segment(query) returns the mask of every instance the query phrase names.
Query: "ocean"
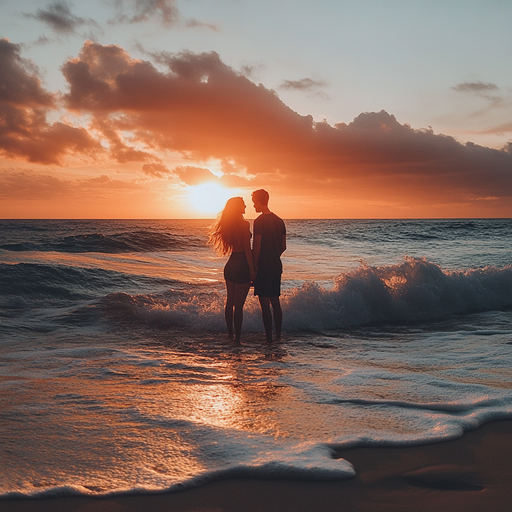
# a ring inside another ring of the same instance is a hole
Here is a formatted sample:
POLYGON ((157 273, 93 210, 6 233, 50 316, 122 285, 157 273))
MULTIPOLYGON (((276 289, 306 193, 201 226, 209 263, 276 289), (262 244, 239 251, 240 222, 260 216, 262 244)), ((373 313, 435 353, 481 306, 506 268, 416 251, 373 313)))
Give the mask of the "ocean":
POLYGON ((250 292, 245 309, 241 348, 227 343, 223 314, 225 293, 222 271, 226 258, 217 257, 206 243, 209 220, 0 220, 0 498, 174 491, 218 479, 240 477, 277 479, 334 480, 355 475, 351 461, 334 457, 337 447, 417 445, 455 438, 488 421, 512 418, 512 219, 443 220, 287 220, 288 248, 283 257, 283 341, 266 347, 257 299, 250 292))

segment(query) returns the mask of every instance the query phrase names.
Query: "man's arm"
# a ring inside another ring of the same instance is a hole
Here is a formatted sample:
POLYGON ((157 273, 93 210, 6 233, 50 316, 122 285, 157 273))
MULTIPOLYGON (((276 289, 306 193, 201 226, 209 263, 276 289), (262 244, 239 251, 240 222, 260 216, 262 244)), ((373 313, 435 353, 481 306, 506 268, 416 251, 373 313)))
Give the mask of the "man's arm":
POLYGON ((261 240, 262 236, 260 235, 254 235, 253 248, 253 254, 254 268, 257 273, 258 267, 258 259, 260 254, 261 248, 261 240))
POLYGON ((287 247, 286 244, 286 235, 285 233, 282 237, 282 249, 281 254, 285 251, 287 247))

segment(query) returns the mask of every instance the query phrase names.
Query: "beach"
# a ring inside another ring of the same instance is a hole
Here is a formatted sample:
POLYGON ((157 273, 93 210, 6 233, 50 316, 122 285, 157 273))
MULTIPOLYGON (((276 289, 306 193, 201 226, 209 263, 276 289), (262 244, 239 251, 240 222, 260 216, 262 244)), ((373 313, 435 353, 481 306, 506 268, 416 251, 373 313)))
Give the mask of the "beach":
POLYGON ((172 493, 124 496, 103 498, 70 497, 43 499, 0 500, 0 509, 4 512, 132 512, 144 510, 181 512, 290 511, 354 511, 377 512, 426 511, 509 512, 512 497, 512 421, 499 421, 486 424, 456 440, 419 446, 380 448, 357 448, 339 451, 338 456, 345 458, 353 464, 357 473, 354 478, 335 482, 312 482, 308 481, 237 479, 217 481, 198 488, 172 493))

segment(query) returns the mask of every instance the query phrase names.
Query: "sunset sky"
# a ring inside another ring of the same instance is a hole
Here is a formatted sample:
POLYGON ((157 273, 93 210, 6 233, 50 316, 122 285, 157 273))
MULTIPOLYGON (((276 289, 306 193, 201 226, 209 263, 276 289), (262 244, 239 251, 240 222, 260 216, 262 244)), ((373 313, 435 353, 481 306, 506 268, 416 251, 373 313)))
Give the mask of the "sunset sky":
POLYGON ((86 1, 0 0, 0 218, 212 218, 230 196, 243 196, 248 204, 247 217, 256 217, 250 202, 250 191, 263 187, 271 194, 270 208, 284 218, 367 218, 512 217, 512 2, 508 0, 292 0, 90 0, 86 1))

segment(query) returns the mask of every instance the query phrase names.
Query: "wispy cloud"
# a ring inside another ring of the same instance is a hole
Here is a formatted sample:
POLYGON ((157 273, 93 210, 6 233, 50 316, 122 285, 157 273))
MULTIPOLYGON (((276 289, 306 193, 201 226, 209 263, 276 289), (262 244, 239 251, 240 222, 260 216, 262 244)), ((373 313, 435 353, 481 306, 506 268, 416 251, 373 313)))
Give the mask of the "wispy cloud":
POLYGON ((176 0, 116 0, 115 5, 117 13, 111 23, 140 23, 152 21, 156 21, 167 27, 178 24, 180 20, 180 14, 176 4, 176 0))
POLYGON ((476 81, 474 82, 464 82, 457 85, 451 88, 458 92, 487 93, 491 91, 498 91, 499 87, 495 84, 489 82, 485 83, 481 81, 476 81))
POLYGON ((323 90, 327 84, 324 80, 316 80, 309 78, 304 78, 299 80, 283 80, 279 86, 279 89, 284 90, 293 90, 297 91, 306 92, 309 97, 320 97, 324 99, 329 99, 329 97, 323 90))
POLYGON ((321 80, 316 80, 309 78, 305 78, 298 80, 286 80, 282 81, 279 87, 281 89, 293 90, 297 90, 311 92, 315 92, 327 85, 325 81, 321 80))
POLYGON ((140 185, 124 181, 113 179, 106 175, 102 175, 94 178, 73 180, 56 177, 49 174, 43 174, 33 170, 4 169, 0 171, 0 197, 11 199, 19 199, 23 200, 40 199, 52 200, 62 198, 81 197, 90 193, 98 193, 98 191, 111 192, 139 189, 140 185))
POLYGON ((177 5, 177 0, 114 0, 116 15, 109 22, 110 24, 127 23, 131 24, 148 23, 157 23, 167 28, 180 26, 188 28, 200 28, 218 32, 222 31, 217 24, 202 21, 195 18, 183 19, 177 5))
POLYGON ((149 164, 142 164, 141 171, 146 175, 158 178, 170 177, 171 171, 164 164, 160 163, 151 163, 149 164))
POLYGON ((219 26, 215 24, 210 23, 202 22, 194 18, 190 18, 192 19, 188 19, 185 23, 186 28, 205 28, 211 30, 215 32, 220 32, 221 30, 219 26))
POLYGON ((503 134, 508 132, 512 132, 512 122, 506 122, 489 128, 484 130, 481 130, 477 133, 490 134, 503 134))
POLYGON ((489 111, 497 109, 502 109, 510 105, 510 98, 506 92, 502 92, 500 88, 497 84, 490 82, 485 82, 479 81, 471 81, 460 83, 451 88, 456 92, 461 93, 471 98, 479 99, 478 108, 469 115, 470 118, 480 117, 486 115, 489 111), (485 100, 486 103, 482 105, 481 100, 485 100))
POLYGON ((27 17, 33 18, 44 23, 54 31, 62 35, 76 33, 77 28, 86 25, 92 25, 98 28, 98 24, 94 20, 77 16, 72 13, 70 6, 65 0, 56 0, 48 5, 47 9, 38 9, 35 14, 26 14, 27 17))
POLYGON ((35 46, 44 46, 44 45, 53 43, 56 39, 52 39, 45 36, 41 36, 32 44, 35 46))

